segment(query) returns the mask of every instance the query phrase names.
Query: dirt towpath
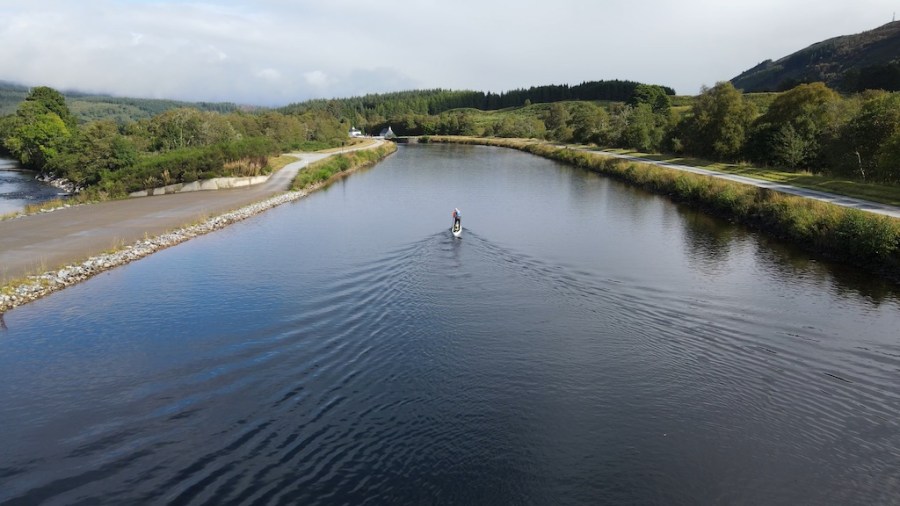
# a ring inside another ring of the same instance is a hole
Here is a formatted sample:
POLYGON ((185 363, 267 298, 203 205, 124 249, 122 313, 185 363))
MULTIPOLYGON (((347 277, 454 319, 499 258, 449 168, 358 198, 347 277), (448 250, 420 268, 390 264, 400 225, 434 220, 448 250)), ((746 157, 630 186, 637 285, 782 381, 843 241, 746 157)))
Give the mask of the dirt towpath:
MULTIPOLYGON (((312 162, 325 158, 336 153, 296 153, 298 161, 287 165, 276 173, 265 183, 254 186, 227 190, 205 191, 126 199, 72 207, 8 220, 0 221, 0 283, 35 273, 59 268, 121 246, 248 205, 286 191, 297 172, 312 162)), ((377 147, 381 142, 361 146, 361 149, 377 147)))
POLYGON ((786 184, 762 180, 734 174, 730 174, 697 167, 604 151, 578 148, 579 150, 599 156, 614 157, 667 168, 724 179, 794 195, 830 203, 841 206, 900 219, 900 207, 810 189, 802 188, 786 184))

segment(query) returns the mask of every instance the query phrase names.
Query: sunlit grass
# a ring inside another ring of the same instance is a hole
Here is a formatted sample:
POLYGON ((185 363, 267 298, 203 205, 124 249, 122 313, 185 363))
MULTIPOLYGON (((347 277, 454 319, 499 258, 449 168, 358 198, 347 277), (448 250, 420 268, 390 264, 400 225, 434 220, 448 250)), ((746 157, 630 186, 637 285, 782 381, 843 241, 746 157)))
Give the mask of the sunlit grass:
POLYGON ((617 158, 599 156, 594 153, 539 141, 513 140, 493 138, 485 139, 470 137, 431 137, 430 142, 455 142, 510 147, 610 176, 642 188, 709 211, 718 216, 748 225, 827 257, 900 279, 900 220, 802 197, 790 195, 714 177, 669 169, 655 165, 617 158))
POLYGON ((754 167, 748 164, 733 164, 721 162, 714 162, 698 158, 672 155, 645 153, 627 149, 603 149, 602 151, 632 156, 654 161, 659 161, 684 165, 749 177, 766 181, 774 182, 882 203, 900 206, 900 185, 877 183, 870 183, 838 177, 834 177, 803 171, 793 172, 769 168, 754 167))
POLYGON ((372 165, 396 150, 397 146, 391 141, 375 149, 363 149, 335 155, 316 162, 312 163, 298 173, 292 184, 292 190, 298 190, 305 189, 321 183, 325 183, 331 179, 340 175, 365 166, 372 165))
POLYGON ((278 171, 288 165, 299 161, 297 157, 285 154, 277 157, 270 157, 268 163, 271 168, 273 173, 278 171))

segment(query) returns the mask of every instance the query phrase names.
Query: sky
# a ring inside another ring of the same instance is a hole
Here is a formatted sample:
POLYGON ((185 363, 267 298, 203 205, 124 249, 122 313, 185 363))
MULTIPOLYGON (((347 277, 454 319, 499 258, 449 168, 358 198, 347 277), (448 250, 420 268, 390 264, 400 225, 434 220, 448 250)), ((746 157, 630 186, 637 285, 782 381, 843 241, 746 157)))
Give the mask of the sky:
POLYGON ((585 81, 619 79, 671 86, 679 94, 697 95, 702 88, 731 78, 767 59, 777 59, 823 39, 865 31, 888 23, 900 8, 900 0, 503 0, 392 0, 379 2, 364 0, 0 0, 0 81, 122 96, 278 106, 315 98, 336 98, 403 90, 441 88, 499 92, 550 84, 577 84, 585 81))

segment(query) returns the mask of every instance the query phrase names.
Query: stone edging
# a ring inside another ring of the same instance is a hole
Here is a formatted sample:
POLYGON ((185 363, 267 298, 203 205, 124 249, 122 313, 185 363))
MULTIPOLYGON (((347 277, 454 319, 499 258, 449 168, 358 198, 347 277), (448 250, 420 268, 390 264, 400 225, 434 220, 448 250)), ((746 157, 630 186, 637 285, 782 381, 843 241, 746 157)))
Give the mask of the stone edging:
POLYGON ((223 177, 191 182, 192 183, 179 183, 151 189, 130 193, 128 197, 140 197, 189 192, 227 189, 245 187, 260 184, 266 182, 270 177, 271 175, 247 177, 223 177))
POLYGON ((13 308, 38 299, 106 271, 142 258, 162 249, 175 245, 195 237, 223 228, 228 225, 245 219, 282 204, 300 199, 323 185, 317 185, 305 190, 288 192, 209 219, 199 224, 183 227, 155 237, 137 241, 119 250, 94 256, 78 264, 68 265, 61 269, 48 271, 38 275, 28 276, 26 281, 12 289, 10 293, 0 293, 0 314, 13 308))

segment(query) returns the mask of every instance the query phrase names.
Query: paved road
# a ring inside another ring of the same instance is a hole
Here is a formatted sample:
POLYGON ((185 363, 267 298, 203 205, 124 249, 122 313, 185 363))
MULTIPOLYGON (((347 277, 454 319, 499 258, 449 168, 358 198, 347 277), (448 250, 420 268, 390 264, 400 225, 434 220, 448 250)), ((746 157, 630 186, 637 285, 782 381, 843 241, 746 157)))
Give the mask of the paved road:
POLYGON ((860 199, 808 189, 801 188, 785 184, 767 181, 700 168, 644 158, 602 151, 597 151, 586 149, 581 150, 598 155, 637 161, 673 169, 685 171, 724 179, 791 194, 878 214, 900 218, 900 207, 877 203, 860 199))
MULTIPOLYGON (((260 201, 289 189, 290 183, 298 171, 310 163, 334 154, 310 153, 291 154, 300 160, 286 166, 273 175, 266 183, 254 186, 227 190, 205 191, 129 199, 77 206, 0 222, 0 283, 32 273, 58 268, 144 238, 153 236, 260 201)), ((352 149, 365 149, 379 146, 382 142, 378 142, 352 149)))

